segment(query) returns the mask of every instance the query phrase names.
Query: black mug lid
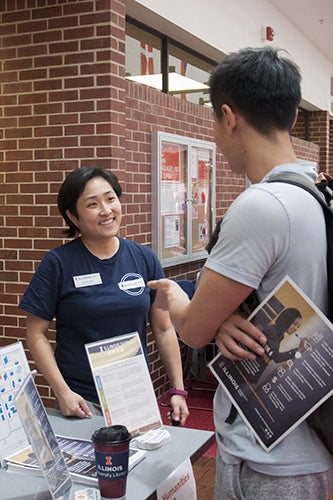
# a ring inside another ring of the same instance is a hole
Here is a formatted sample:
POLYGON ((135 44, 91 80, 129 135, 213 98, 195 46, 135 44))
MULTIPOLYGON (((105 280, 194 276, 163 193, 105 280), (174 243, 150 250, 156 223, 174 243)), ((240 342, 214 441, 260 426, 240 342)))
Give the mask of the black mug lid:
POLYGON ((128 430, 126 426, 122 425, 114 425, 106 427, 102 427, 96 430, 93 434, 91 438, 94 443, 99 444, 112 444, 110 445, 118 444, 122 444, 130 441, 132 437, 128 430))

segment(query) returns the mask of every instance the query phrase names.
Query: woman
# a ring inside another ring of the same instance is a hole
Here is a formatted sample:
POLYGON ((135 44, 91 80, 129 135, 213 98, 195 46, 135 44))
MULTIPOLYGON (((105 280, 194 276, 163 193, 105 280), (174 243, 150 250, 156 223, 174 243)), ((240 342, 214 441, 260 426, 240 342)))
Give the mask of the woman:
POLYGON ((172 387, 171 406, 174 418, 184 424, 188 415, 184 389, 180 353, 176 333, 170 321, 168 313, 157 308, 154 301, 155 295, 145 284, 148 280, 163 277, 163 272, 157 257, 150 249, 118 236, 122 218, 120 198, 123 192, 116 176, 108 170, 92 167, 83 167, 72 172, 63 183, 58 194, 58 208, 68 227, 65 232, 68 237, 75 237, 72 241, 52 250, 45 255, 23 296, 20 306, 27 314, 27 345, 38 368, 51 386, 62 414, 66 416, 77 416, 83 418, 93 413, 99 402, 84 345, 91 342, 135 331, 139 332, 147 363, 146 326, 149 321, 172 387), (47 336, 52 318, 56 318, 56 348, 54 353, 47 336))
MULTIPOLYGON (((295 308, 286 308, 280 312, 274 322, 270 322, 263 330, 268 342, 270 348, 268 353, 269 357, 277 363, 283 362, 295 357, 295 356, 300 350, 296 348, 286 351, 280 351, 280 345, 286 334, 289 336, 295 334, 301 325, 302 316, 299 310, 295 308)), ((302 342, 302 348, 304 343, 302 342)))

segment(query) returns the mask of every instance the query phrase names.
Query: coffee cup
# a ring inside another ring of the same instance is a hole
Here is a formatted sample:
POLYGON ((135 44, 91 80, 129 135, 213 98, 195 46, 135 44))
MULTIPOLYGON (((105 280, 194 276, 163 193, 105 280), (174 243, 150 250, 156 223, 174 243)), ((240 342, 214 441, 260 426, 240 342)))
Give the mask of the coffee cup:
POLYGON ((113 425, 106 427, 101 427, 94 432, 91 438, 94 444, 95 451, 97 478, 101 496, 108 499, 118 499, 123 498, 126 494, 126 489, 128 472, 129 450, 129 444, 131 439, 131 435, 126 426, 120 425, 113 425))

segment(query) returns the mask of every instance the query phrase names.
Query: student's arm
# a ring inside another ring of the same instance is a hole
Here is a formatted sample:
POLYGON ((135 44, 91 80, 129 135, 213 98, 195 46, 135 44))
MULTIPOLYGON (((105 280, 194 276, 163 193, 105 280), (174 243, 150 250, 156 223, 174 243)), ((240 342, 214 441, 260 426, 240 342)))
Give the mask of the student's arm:
POLYGON ((65 416, 76 416, 82 418, 92 415, 84 399, 78 394, 71 390, 65 381, 57 365, 54 355, 52 347, 47 337, 50 322, 30 313, 27 313, 26 326, 26 334, 27 346, 34 360, 39 371, 46 379, 58 400, 61 412, 65 416))
MULTIPOLYGON (((186 300, 180 287, 173 281, 166 279, 152 281, 147 284, 152 288, 158 290, 156 302, 162 309, 169 310, 171 320, 177 332, 185 343, 196 348, 200 348, 211 342, 217 335, 221 326, 228 319, 251 292, 252 288, 228 278, 205 267, 202 273, 198 287, 191 301, 186 300)), ((247 351, 239 347, 237 342, 241 336, 243 342, 247 347, 255 352, 259 349, 258 343, 262 337, 262 333, 256 329, 252 332, 253 336, 240 331, 236 328, 226 333, 221 332, 218 338, 219 346, 225 348, 225 352, 230 356, 246 358, 252 355, 247 351)))
MULTIPOLYGON (((178 340, 175 330, 172 325, 168 312, 161 310, 154 301, 151 307, 150 314, 150 322, 152 330, 160 356, 164 365, 172 388, 183 390, 184 388, 182 365, 178 340)), ((172 408, 173 416, 174 420, 180 420, 183 426, 189 414, 185 397, 178 395, 173 395, 170 400, 172 408)))

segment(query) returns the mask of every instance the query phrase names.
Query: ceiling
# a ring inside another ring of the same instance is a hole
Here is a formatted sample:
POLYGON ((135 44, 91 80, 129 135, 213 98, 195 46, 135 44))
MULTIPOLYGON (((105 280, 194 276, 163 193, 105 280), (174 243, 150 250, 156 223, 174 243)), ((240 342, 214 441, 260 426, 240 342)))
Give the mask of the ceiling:
POLYGON ((271 4, 285 16, 293 24, 301 31, 305 34, 308 39, 315 45, 333 62, 333 0, 269 0, 271 4))

